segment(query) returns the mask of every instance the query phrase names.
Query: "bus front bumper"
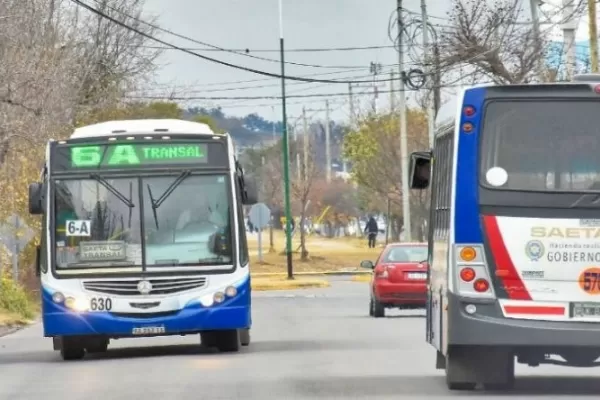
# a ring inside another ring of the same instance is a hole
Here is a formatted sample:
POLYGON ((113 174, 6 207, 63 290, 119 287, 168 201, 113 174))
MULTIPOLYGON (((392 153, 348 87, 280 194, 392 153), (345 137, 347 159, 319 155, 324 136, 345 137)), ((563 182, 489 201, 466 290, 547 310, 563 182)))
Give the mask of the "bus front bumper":
POLYGON ((79 312, 68 309, 64 305, 53 302, 51 293, 42 290, 42 300, 44 335, 48 337, 65 336, 101 336, 113 338, 121 338, 147 336, 161 336, 197 333, 203 331, 249 328, 251 324, 250 293, 249 286, 244 285, 234 298, 227 299, 223 303, 205 307, 198 302, 189 304, 179 310, 157 313, 136 313, 90 312, 79 312))

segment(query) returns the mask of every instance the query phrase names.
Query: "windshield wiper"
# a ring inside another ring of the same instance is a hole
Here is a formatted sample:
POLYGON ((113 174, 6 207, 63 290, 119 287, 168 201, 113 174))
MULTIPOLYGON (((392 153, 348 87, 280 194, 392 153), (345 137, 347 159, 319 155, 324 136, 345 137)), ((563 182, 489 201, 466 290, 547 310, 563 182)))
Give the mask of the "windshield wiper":
POLYGON ((154 221, 155 221, 156 228, 159 229, 159 225, 157 215, 157 206, 155 206, 155 202, 156 203, 153 197, 151 189, 149 184, 147 184, 147 188, 149 196, 151 203, 154 221))
POLYGON ((153 208, 159 208, 162 204, 185 179, 191 175, 191 170, 184 170, 175 180, 165 191, 159 198, 155 201, 151 199, 153 208))
POLYGON ((131 209, 135 206, 132 201, 125 196, 121 193, 113 186, 101 176, 97 174, 91 174, 90 177, 98 182, 108 190, 126 205, 131 209))
POLYGON ((157 229, 159 229, 159 225, 157 217, 157 210, 164 202, 173 192, 185 179, 191 175, 191 170, 184 170, 175 180, 163 193, 159 198, 155 200, 152 194, 152 192, 149 184, 147 184, 147 188, 152 207, 154 221, 157 229))

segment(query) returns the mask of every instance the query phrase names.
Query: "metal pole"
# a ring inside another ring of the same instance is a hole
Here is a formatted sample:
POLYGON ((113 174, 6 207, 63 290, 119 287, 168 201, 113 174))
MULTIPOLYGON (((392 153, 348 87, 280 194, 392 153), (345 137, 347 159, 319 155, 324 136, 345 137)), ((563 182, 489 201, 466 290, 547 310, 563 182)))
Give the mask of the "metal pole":
POLYGON ((597 23, 596 0, 588 0, 588 8, 589 30, 590 49, 591 73, 597 73, 599 68, 598 65, 598 42, 597 23))
POLYGON ((289 153, 288 132, 287 121, 286 98, 285 75, 284 37, 283 32, 283 19, 282 0, 278 0, 280 38, 281 91, 282 93, 282 114, 283 136, 282 144, 284 181, 284 195, 286 222, 286 243, 287 271, 288 279, 293 279, 292 247, 291 226, 291 211, 289 165, 289 153))
POLYGON ((402 203, 405 237, 406 241, 412 241, 411 227, 409 194, 408 175, 408 154, 407 121, 406 104, 404 74, 404 56, 403 33, 404 29, 402 17, 402 0, 397 0, 397 5, 398 43, 399 65, 400 79, 399 90, 400 94, 399 98, 400 116, 400 135, 402 179, 402 203))
POLYGON ((325 100, 326 113, 325 130, 326 152, 326 181, 328 184, 331 180, 331 151, 330 128, 330 114, 329 101, 325 100))
MULTIPOLYGON (((539 22, 538 5, 540 0, 530 0, 530 4, 532 19, 532 24, 535 36, 535 42, 538 47, 539 51, 542 51, 542 42, 540 29, 539 22)), ((541 54, 536 63, 536 72, 540 81, 544 81, 544 59, 541 54)))
MULTIPOLYGON (((427 111, 428 132, 429 148, 433 148, 435 125, 434 117, 433 80, 431 79, 435 70, 430 66, 426 68, 427 74, 427 111)), ((429 30, 428 17, 426 5, 426 0, 421 0, 421 7, 423 30, 422 36, 423 42, 424 59, 426 60, 426 65, 432 65, 434 59, 429 40, 429 30)))

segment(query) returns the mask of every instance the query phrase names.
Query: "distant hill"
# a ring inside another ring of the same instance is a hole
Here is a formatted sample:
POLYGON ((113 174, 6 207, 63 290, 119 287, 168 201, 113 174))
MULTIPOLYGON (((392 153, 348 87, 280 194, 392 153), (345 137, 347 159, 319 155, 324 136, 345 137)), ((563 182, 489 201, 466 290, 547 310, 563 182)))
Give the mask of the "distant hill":
MULTIPOLYGON (((250 147, 254 148, 272 145, 274 140, 280 140, 282 133, 282 121, 269 121, 254 113, 242 117, 226 116, 220 107, 214 108, 192 107, 185 111, 184 118, 190 119, 199 115, 206 115, 211 117, 217 126, 230 134, 239 148, 250 147)), ((334 170, 340 171, 342 162, 340 157, 343 138, 348 129, 346 125, 339 125, 332 121, 330 127, 331 132, 332 166, 334 170)), ((325 142, 325 126, 323 122, 310 124, 309 128, 315 140, 313 147, 317 164, 325 166, 326 162, 325 142)), ((300 141, 303 133, 299 132, 300 141)))

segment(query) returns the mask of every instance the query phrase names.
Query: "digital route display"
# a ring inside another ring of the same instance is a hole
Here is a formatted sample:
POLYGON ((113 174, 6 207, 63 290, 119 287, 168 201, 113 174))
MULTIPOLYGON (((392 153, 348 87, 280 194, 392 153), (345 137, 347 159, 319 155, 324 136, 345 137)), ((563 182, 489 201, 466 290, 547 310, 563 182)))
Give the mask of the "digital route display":
POLYGON ((54 154, 53 170, 116 169, 122 169, 146 167, 206 165, 206 164, 223 166, 227 166, 227 155, 225 146, 220 143, 187 143, 176 142, 172 143, 120 143, 67 145, 58 147, 54 154))

